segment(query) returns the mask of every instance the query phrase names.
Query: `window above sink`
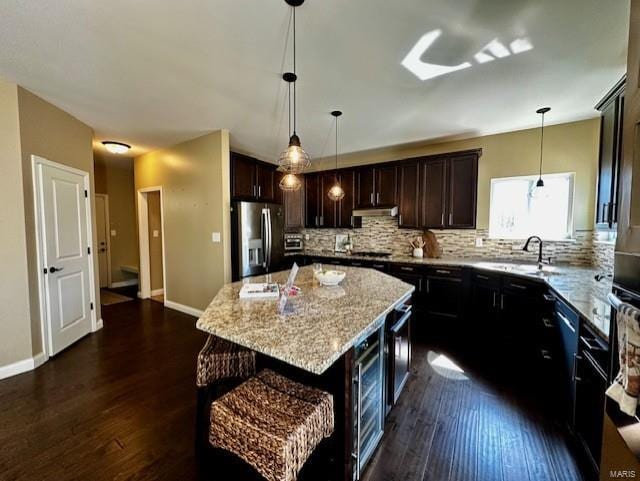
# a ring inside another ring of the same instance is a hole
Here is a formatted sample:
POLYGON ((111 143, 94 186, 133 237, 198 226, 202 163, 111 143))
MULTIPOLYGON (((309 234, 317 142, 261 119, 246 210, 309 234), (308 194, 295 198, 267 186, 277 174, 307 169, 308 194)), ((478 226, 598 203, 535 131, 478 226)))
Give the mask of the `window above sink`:
POLYGON ((491 180, 490 220, 489 237, 503 239, 525 239, 533 234, 540 236, 545 240, 567 240, 573 237, 574 184, 575 172, 543 175, 544 187, 535 187, 539 176, 526 176, 503 178, 495 178, 491 180))

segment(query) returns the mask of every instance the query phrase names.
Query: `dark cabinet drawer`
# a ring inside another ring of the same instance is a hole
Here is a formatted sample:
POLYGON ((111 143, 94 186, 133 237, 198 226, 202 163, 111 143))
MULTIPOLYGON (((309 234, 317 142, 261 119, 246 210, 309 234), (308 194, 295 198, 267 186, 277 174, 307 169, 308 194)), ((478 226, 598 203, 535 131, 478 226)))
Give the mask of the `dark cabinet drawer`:
POLYGON ((499 274, 489 273, 490 272, 480 271, 474 270, 472 274, 472 281, 477 284, 494 287, 499 287, 501 278, 499 274))
POLYGON ((509 291, 517 295, 538 296, 542 297, 544 289, 544 284, 534 281, 532 281, 518 277, 512 276, 503 276, 502 287, 505 291, 509 291))
POLYGON ((450 267, 444 266, 442 267, 431 267, 425 272, 429 277, 461 279, 462 275, 462 268, 458 267, 450 267))
POLYGON ((421 266, 415 265, 391 264, 391 273, 411 273, 415 274, 422 273, 423 269, 421 266))
POLYGON ((415 291, 414 295, 421 296, 424 292, 424 280, 422 275, 418 274, 400 271, 397 271, 392 273, 393 276, 398 278, 406 282, 415 286, 415 291))

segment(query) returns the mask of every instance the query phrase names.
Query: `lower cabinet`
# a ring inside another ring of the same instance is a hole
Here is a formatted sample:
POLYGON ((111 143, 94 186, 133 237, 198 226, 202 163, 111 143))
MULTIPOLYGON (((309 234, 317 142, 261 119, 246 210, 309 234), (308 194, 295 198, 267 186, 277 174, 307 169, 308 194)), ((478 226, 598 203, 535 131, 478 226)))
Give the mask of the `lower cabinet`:
POLYGON ((433 318, 440 318, 457 319, 461 317, 463 304, 463 280, 461 268, 443 268, 430 268, 426 270, 425 277, 425 302, 424 302, 426 313, 433 318))

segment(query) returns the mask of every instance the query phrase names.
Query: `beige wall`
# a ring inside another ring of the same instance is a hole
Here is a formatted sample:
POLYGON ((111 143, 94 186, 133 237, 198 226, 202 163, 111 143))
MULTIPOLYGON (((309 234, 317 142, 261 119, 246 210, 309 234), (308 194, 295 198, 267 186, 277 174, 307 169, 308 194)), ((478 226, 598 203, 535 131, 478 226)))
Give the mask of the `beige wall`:
POLYGON ((0 229, 3 233, 0 237, 0 309, 0 367, 32 357, 29 294, 28 286, 24 204, 23 198, 19 122, 18 88, 15 84, 11 84, 0 79, 0 203, 3 207, 0 211, 0 229))
POLYGON ((148 219, 148 230, 149 244, 150 264, 151 290, 163 289, 162 243, 161 209, 160 192, 156 191, 147 193, 148 219), (154 232, 157 232, 158 236, 154 236, 154 232))
POLYGON ((135 279, 136 275, 122 270, 122 266, 138 267, 138 245, 135 200, 135 186, 133 164, 133 158, 122 157, 115 159, 104 157, 100 153, 95 153, 95 193, 107 194, 109 205, 109 221, 108 232, 110 245, 111 267, 111 277, 112 283, 116 283, 135 279), (116 236, 111 236, 111 230, 116 230, 116 236))
POLYGON ((230 281, 230 232, 229 135, 227 130, 221 130, 165 149, 149 153, 135 159, 135 179, 136 189, 162 185, 165 235, 165 300, 199 309, 204 309, 224 283, 230 281), (212 243, 212 232, 221 232, 222 242, 212 243))
MULTIPOLYGON (((91 189, 94 185, 94 174, 92 144, 93 132, 91 128, 68 114, 23 88, 18 87, 19 120, 22 155, 22 167, 28 266, 31 314, 31 338, 33 355, 42 351, 41 327, 38 299, 37 261, 32 172, 31 168, 32 164, 31 156, 36 155, 55 162, 76 168, 89 173, 91 189)), ((100 319, 100 312, 97 256, 94 256, 94 270, 96 291, 93 296, 97 318, 100 319)), ((96 253, 95 205, 91 194, 93 242, 92 250, 96 253)))
MULTIPOLYGON (((396 160, 419 156, 471 149, 482 148, 483 154, 479 163, 477 228, 488 229, 489 218, 490 182, 492 178, 537 174, 540 154, 540 129, 529 129, 520 131, 449 142, 404 145, 343 155, 339 158, 341 167, 396 160)), ((599 140, 599 118, 545 127, 544 173, 575 172, 575 204, 574 225, 577 230, 591 230, 594 226, 599 140)), ((332 168, 332 158, 313 161, 313 170, 322 170, 332 168)))

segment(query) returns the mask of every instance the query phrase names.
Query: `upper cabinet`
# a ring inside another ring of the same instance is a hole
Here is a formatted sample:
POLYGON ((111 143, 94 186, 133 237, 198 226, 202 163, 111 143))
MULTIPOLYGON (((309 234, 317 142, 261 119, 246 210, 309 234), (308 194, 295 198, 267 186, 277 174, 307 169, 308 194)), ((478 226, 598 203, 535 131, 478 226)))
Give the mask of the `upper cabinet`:
POLYGON ((272 202, 277 201, 275 179, 276 166, 266 163, 245 155, 231 152, 231 196, 233 200, 272 202))
POLYGON ((397 190, 396 165, 391 165, 373 166, 360 167, 356 172, 356 208, 384 207, 396 206, 397 198, 396 194, 397 190))
POLYGON ((275 202, 283 204, 284 208, 284 216, 285 220, 284 225, 285 231, 297 231, 304 228, 304 181, 303 187, 295 191, 282 191, 279 187, 279 182, 286 173, 276 171, 274 184, 275 194, 275 202))
POLYGON ((421 168, 422 172, 422 227, 441 229, 447 228, 454 229, 472 229, 476 227, 478 166, 479 150, 430 157, 423 159, 421 168))
POLYGON ((447 178, 448 197, 446 217, 447 222, 446 227, 448 228, 461 229, 465 228, 472 229, 476 227, 477 195, 478 163, 478 153, 474 153, 451 157, 448 160, 448 180, 447 178))
POLYGON ((309 228, 346 228, 359 227, 359 223, 354 219, 352 213, 355 203, 355 174, 353 170, 342 170, 337 172, 333 171, 305 174, 305 195, 306 199, 305 206, 305 226, 309 228), (333 186, 337 176, 345 193, 344 198, 338 202, 331 200, 328 196, 329 189, 333 186))
POLYGON ((612 229, 617 222, 618 216, 618 190, 620 179, 620 169, 622 161, 622 140, 624 109, 625 78, 622 78, 595 108, 601 112, 601 121, 599 170, 597 194, 598 198, 597 202, 596 225, 598 229, 612 229))
POLYGON ((419 216, 420 208, 419 195, 420 191, 419 186, 420 182, 419 169, 419 160, 415 160, 400 164, 397 168, 398 182, 397 192, 398 190, 398 223, 399 227, 408 228, 418 228, 421 224, 419 216))

